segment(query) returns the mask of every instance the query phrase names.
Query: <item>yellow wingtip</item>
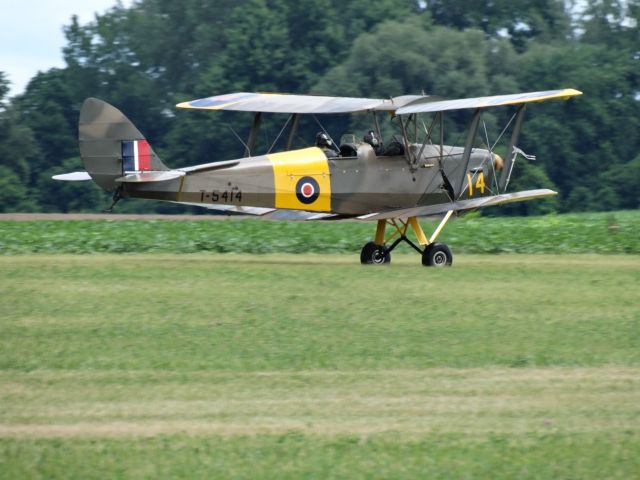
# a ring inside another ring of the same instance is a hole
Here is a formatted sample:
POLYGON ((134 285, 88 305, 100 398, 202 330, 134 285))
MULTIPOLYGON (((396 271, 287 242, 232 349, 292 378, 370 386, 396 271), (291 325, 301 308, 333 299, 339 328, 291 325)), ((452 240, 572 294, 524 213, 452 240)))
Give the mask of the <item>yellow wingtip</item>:
POLYGON ((568 88, 570 89, 565 89, 563 92, 564 94, 562 98, 567 99, 573 96, 576 96, 583 95, 583 92, 576 89, 568 88))

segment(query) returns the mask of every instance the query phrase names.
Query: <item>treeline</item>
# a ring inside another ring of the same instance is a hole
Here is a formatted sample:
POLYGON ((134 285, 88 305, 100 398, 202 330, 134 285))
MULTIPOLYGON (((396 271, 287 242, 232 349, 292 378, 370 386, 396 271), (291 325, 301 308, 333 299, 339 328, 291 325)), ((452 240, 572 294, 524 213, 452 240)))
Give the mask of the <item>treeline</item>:
MULTIPOLYGON (((236 137, 246 138, 251 115, 175 110, 176 102, 236 91, 262 91, 376 97, 426 93, 451 98, 573 87, 585 93, 572 101, 538 104, 529 109, 519 147, 538 158, 537 162, 518 161, 510 189, 547 187, 559 190, 559 199, 551 203, 532 202, 514 206, 505 212, 530 213, 553 209, 564 211, 623 209, 640 207, 640 0, 587 0, 583 2, 506 0, 486 2, 430 0, 297 0, 139 0, 129 8, 118 5, 83 26, 74 17, 66 27, 65 67, 36 74, 22 95, 8 99, 8 79, 0 71, 0 211, 94 211, 108 206, 108 196, 89 183, 73 184, 51 181, 52 174, 82 169, 77 147, 77 118, 82 101, 89 96, 103 98, 124 111, 144 133, 167 164, 176 167, 243 156, 244 147, 236 137)), ((359 115, 330 118, 325 123, 334 137, 349 131, 361 135, 366 126, 359 115)), ((257 150, 267 151, 287 117, 273 115, 265 120, 257 150)), ((512 113, 502 108, 486 116, 487 137, 491 143, 512 113)), ((459 141, 470 117, 464 112, 447 116, 448 141, 459 141)), ((185 209, 172 204, 131 202, 119 204, 119 210, 180 211, 185 209)), ((306 118, 296 146, 310 145, 318 128, 313 118, 306 118)))

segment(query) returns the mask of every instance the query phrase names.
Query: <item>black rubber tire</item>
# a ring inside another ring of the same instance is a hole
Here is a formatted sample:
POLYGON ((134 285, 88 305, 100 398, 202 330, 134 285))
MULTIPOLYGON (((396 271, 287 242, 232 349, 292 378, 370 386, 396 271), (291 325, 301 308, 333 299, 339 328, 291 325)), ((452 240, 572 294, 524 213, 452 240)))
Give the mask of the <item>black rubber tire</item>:
POLYGON ((360 260, 362 264, 375 265, 381 265, 390 263, 391 259, 391 255, 384 246, 380 246, 373 242, 369 242, 365 244, 361 251, 360 260))
POLYGON ((435 243, 426 247, 422 255, 422 264, 425 266, 429 266, 439 268, 452 266, 453 260, 453 256, 451 251, 447 245, 440 243, 435 243))

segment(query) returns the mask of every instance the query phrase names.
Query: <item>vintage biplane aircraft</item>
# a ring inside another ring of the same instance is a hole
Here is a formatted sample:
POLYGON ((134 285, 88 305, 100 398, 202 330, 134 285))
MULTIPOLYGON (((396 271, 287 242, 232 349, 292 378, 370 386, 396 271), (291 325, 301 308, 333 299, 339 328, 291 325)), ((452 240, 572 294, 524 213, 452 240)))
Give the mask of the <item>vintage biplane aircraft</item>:
POLYGON ((164 164, 137 128, 118 109, 99 99, 87 98, 81 109, 79 123, 79 147, 86 171, 54 176, 58 180, 92 180, 114 196, 114 202, 127 197, 161 200, 286 220, 358 219, 378 222, 374 239, 363 246, 360 257, 363 264, 389 264, 392 252, 400 242, 405 242, 421 254, 423 265, 440 267, 452 265, 452 253, 445 244, 435 242, 450 216, 484 207, 550 196, 557 193, 544 189, 505 193, 516 157, 521 152, 518 142, 527 103, 566 98, 582 94, 574 89, 557 90, 450 100, 423 95, 379 99, 256 93, 234 93, 179 103, 178 108, 251 112, 255 114, 244 157, 173 169, 164 164), (379 114, 389 115, 399 131, 386 149, 355 139, 354 135, 344 135, 335 153, 316 146, 291 150, 300 115, 366 113, 372 116, 372 133, 380 138, 379 114), (253 152, 263 113, 287 113, 288 137, 284 151, 257 155, 253 152), (510 129, 510 138, 504 159, 494 152, 487 135, 479 135, 482 114, 486 109, 511 105, 515 110, 500 136, 510 129), (472 112, 464 146, 444 145, 444 116, 446 112, 466 109, 472 112), (424 234, 418 217, 443 215, 441 222, 430 236, 424 234), (478 135, 483 138, 485 148, 475 147, 478 135), (415 233, 416 242, 407 238, 409 228, 415 233), (430 114, 426 123, 421 114, 430 114), (393 229, 387 236, 387 226, 393 229))

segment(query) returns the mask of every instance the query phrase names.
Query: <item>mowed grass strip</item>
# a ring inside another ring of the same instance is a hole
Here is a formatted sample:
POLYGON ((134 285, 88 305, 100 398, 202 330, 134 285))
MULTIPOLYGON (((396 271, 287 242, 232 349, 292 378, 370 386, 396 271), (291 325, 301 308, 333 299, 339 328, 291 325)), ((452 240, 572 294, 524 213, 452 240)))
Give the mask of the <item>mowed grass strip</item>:
POLYGON ((177 433, 232 436, 297 432, 324 436, 365 435, 393 432, 416 438, 428 433, 485 436, 489 433, 515 435, 573 433, 640 434, 640 367, 573 368, 507 369, 502 368, 351 371, 258 372, 242 374, 225 372, 86 371, 72 372, 42 370, 30 373, 6 372, 0 374, 0 402, 3 406, 0 416, 0 437, 147 437, 177 433))
POLYGON ((3 461, 0 478, 79 478, 83 479, 132 478, 298 479, 303 478, 344 479, 380 478, 405 479, 427 478, 432 479, 614 479, 627 480, 635 478, 640 467, 638 436, 622 433, 535 434, 528 436, 501 435, 489 433, 482 437, 456 434, 426 435, 420 438, 408 437, 402 434, 328 437, 291 432, 284 434, 237 436, 205 436, 184 434, 146 438, 0 439, 0 457, 3 461))
POLYGON ((255 371, 336 369, 411 369, 433 367, 640 365, 638 289, 640 282, 640 256, 460 256, 454 268, 442 270, 422 268, 417 255, 398 256, 390 267, 362 267, 350 256, 292 255, 288 256, 198 255, 21 256, 0 258, 0 369, 26 371, 39 369, 198 370, 255 371))
POLYGON ((638 299, 640 256, 557 255, 457 256, 454 269, 437 270, 422 268, 416 255, 397 255, 389 268, 362 267, 352 255, 180 255, 4 256, 0 264, 0 478, 620 478, 634 478, 640 469, 640 339, 638 299))
POLYGON ((640 468, 640 369, 636 367, 550 367, 518 369, 514 368, 276 372, 254 372, 62 371, 6 372, 0 375, 2 413, 0 417, 0 478, 285 478, 453 478, 510 479, 588 478, 633 479, 640 468))

